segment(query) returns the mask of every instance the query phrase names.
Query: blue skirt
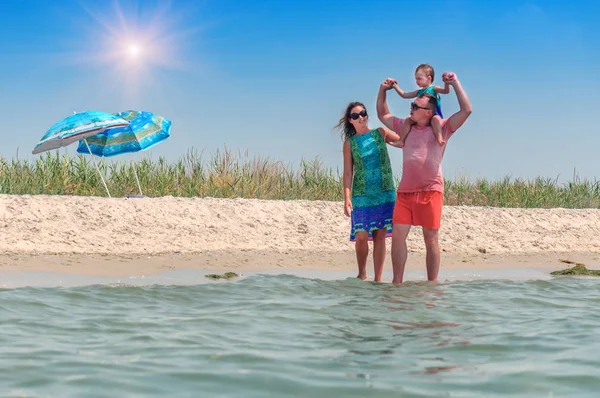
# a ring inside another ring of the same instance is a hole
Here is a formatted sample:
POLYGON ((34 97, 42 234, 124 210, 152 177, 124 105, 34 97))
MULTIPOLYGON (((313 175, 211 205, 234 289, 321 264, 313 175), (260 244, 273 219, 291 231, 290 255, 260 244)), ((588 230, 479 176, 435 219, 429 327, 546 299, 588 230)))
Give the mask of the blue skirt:
POLYGON ((393 191, 380 193, 380 199, 383 199, 382 203, 378 203, 369 205, 365 202, 364 197, 352 197, 353 206, 353 210, 351 214, 351 224, 350 241, 356 241, 356 233, 363 232, 368 232, 368 240, 373 240, 373 231, 385 228, 387 237, 391 237, 392 231, 392 220, 395 202, 396 191, 393 191))

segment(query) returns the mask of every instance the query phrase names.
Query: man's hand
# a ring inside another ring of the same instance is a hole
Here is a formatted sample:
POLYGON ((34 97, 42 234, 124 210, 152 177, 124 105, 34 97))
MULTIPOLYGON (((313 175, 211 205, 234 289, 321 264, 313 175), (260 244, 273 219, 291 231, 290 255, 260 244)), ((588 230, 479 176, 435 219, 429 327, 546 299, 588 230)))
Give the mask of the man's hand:
POLYGON ((398 84, 396 80, 391 78, 387 78, 381 83, 381 87, 385 89, 387 91, 391 89, 392 89, 394 84, 398 84))
POLYGON ((453 85, 458 81, 458 79, 455 73, 451 72, 445 72, 442 74, 442 78, 443 82, 448 84, 453 85))

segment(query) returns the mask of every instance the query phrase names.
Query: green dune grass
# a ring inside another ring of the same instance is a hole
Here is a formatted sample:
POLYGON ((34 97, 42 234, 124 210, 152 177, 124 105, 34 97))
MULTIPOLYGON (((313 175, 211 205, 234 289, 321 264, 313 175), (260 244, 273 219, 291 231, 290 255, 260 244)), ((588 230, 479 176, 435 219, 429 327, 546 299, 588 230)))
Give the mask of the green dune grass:
MULTIPOLYGON (((234 152, 224 148, 206 159, 192 150, 176 162, 169 163, 163 158, 152 160, 145 158, 135 163, 144 195, 151 197, 165 196, 192 197, 250 198, 288 200, 323 200, 342 201, 342 170, 324 167, 320 159, 304 160, 296 168, 279 160, 258 156, 250 157, 247 152, 234 152)), ((463 177, 445 181, 445 204, 450 205, 461 205, 530 208, 600 208, 600 181, 577 180, 559 184, 556 179, 538 177, 532 180, 514 179, 506 177, 497 182, 484 179, 471 180, 463 177)), ((7 194, 107 196, 90 156, 85 155, 69 156, 53 151, 40 155, 32 161, 0 158, 0 194, 7 194)), ((117 197, 138 193, 133 167, 127 156, 110 162, 96 158, 105 177, 112 196, 117 197)))

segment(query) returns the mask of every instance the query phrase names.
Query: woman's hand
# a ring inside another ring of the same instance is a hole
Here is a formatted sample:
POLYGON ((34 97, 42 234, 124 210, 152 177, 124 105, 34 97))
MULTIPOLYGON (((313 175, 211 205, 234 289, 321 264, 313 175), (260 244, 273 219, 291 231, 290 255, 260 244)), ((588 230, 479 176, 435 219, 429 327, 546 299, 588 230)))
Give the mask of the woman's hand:
POLYGON ((352 208, 352 203, 350 199, 346 199, 344 205, 344 212, 347 217, 349 217, 351 216, 352 208))

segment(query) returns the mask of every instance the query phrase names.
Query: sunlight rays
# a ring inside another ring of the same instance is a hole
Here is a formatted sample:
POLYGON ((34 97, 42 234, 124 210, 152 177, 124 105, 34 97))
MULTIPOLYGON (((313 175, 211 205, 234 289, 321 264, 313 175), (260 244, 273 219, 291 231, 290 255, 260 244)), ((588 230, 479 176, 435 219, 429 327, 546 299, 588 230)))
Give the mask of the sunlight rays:
POLYGON ((179 33, 178 26, 182 25, 181 15, 170 8, 170 3, 165 3, 160 7, 152 9, 145 7, 141 10, 135 2, 126 10, 120 2, 114 1, 112 13, 93 11, 89 7, 83 6, 88 13, 97 23, 100 29, 94 29, 93 40, 100 48, 96 54, 89 54, 98 62, 111 65, 118 64, 122 67, 131 68, 137 65, 149 67, 174 68, 182 63, 181 40, 176 38, 179 33))
POLYGON ((71 39, 77 43, 78 50, 71 59, 72 62, 88 67, 88 71, 97 71, 96 78, 105 82, 106 86, 121 86, 123 97, 138 98, 144 86, 155 85, 156 77, 165 71, 186 69, 185 52, 193 43, 197 30, 191 29, 184 19, 190 15, 190 10, 179 6, 175 9, 171 1, 164 1, 153 5, 140 1, 122 1, 114 0, 109 6, 99 7, 97 3, 80 0, 79 4, 84 11, 83 18, 78 17, 77 21, 80 25, 81 36, 71 39))

